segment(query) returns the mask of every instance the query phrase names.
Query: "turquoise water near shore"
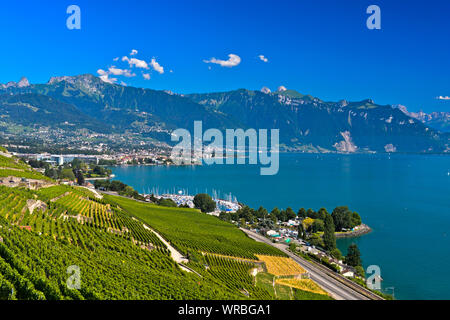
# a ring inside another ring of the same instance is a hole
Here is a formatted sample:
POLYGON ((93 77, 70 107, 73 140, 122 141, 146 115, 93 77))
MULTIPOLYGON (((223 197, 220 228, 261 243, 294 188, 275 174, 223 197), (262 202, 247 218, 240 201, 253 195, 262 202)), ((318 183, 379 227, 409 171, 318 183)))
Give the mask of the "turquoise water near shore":
POLYGON ((346 205, 351 209, 360 213, 364 222, 374 229, 372 233, 356 238, 338 240, 338 246, 344 253, 349 244, 356 242, 360 248, 364 266, 380 265, 383 281, 383 290, 391 294, 394 286, 396 299, 450 299, 450 277, 446 274, 450 267, 450 155, 341 155, 281 154, 279 174, 272 176, 259 176, 259 165, 229 165, 173 167, 157 166, 137 166, 111 167, 116 178, 132 186, 141 193, 157 187, 160 193, 165 191, 174 192, 183 189, 192 194, 206 191, 211 194, 214 190, 223 197, 231 192, 240 201, 256 208, 262 205, 270 211, 273 207, 285 208, 290 206, 296 211, 301 207, 317 209, 324 206, 330 213, 335 206, 346 205))

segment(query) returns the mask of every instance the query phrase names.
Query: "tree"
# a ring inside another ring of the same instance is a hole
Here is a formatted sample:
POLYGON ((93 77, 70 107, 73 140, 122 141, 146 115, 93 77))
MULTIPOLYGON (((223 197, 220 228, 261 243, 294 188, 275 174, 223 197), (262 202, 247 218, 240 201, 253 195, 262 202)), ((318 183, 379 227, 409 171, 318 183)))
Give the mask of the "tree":
POLYGON ((93 173, 98 175, 102 175, 103 176, 107 174, 107 173, 106 169, 100 166, 96 165, 93 168, 93 173))
POLYGON ((362 262, 360 252, 356 244, 354 243, 352 243, 348 248, 348 250, 347 255, 345 259, 345 263, 350 266, 356 267, 362 265, 362 262))
POLYGON ((110 190, 118 192, 124 190, 127 185, 122 182, 117 180, 113 180, 110 184, 110 190))
POLYGON ((334 248, 334 249, 330 251, 330 255, 336 259, 338 260, 342 260, 343 257, 341 252, 338 248, 334 248))
POLYGON ((75 180, 75 176, 71 169, 62 169, 59 174, 59 178, 62 179, 75 180))
POLYGON ((260 206, 256 212, 256 215, 258 218, 265 219, 268 217, 268 212, 264 207, 260 206))
POLYGON ((314 219, 307 217, 309 218, 304 219, 302 222, 306 231, 310 231, 310 229, 313 223, 314 223, 314 219))
POLYGON ((311 232, 314 233, 324 231, 324 224, 323 220, 317 219, 315 219, 311 226, 311 232))
POLYGON ((273 221, 275 221, 280 220, 280 216, 281 216, 280 210, 276 207, 270 212, 271 217, 276 217, 276 220, 273 221))
POLYGON ((276 224, 278 221, 277 216, 271 213, 269 216, 270 220, 274 223, 272 224, 276 224))
POLYGON ((80 171, 77 177, 77 184, 80 185, 84 185, 85 181, 83 174, 80 172, 82 171, 80 171))
POLYGON ((157 203, 158 205, 168 207, 177 207, 177 205, 172 199, 166 198, 160 198, 157 203))
POLYGON ((362 222, 361 219, 360 215, 356 212, 353 212, 351 216, 352 223, 352 227, 354 227, 360 225, 361 225, 362 222))
POLYGON ((364 278, 365 277, 365 273, 364 268, 360 265, 359 265, 355 267, 355 270, 358 275, 364 278))
POLYGON ((289 219, 287 219, 287 214, 285 210, 281 210, 280 212, 279 219, 280 221, 285 222, 289 219))
MULTIPOLYGON (((83 185, 85 181, 84 177, 82 173, 82 171, 77 169, 78 170, 73 170, 75 171, 71 174, 73 175, 74 173, 74 178, 76 178, 78 186, 79 185, 83 185)), ((64 168, 63 172, 65 170, 64 168)))
POLYGON ((305 209, 304 208, 300 208, 297 214, 300 218, 304 218, 303 219, 307 217, 307 214, 305 209))
POLYGON ((57 170, 56 170, 53 168, 47 168, 45 171, 45 176, 49 177, 53 179, 57 179, 58 178, 58 174, 57 170))
POLYGON ((299 223, 298 228, 298 238, 303 239, 305 239, 306 236, 304 228, 302 223, 299 223))
POLYGON ((329 215, 327 214, 325 218, 324 227, 324 233, 323 238, 325 249, 330 252, 337 247, 336 246, 335 230, 333 218, 329 215))
POLYGON ((316 213, 315 211, 310 208, 309 208, 306 213, 306 216, 312 218, 312 219, 316 219, 317 218, 316 213))
POLYGON ((256 214, 254 210, 247 206, 244 206, 237 211, 239 218, 242 218, 246 220, 244 221, 249 221, 253 220, 254 213, 255 214, 256 214))
POLYGON ((86 168, 86 164, 81 160, 79 158, 75 158, 72 162, 72 168, 75 169, 84 169, 86 168))
POLYGON ((322 247, 324 246, 322 238, 318 235, 317 234, 313 234, 309 240, 309 241, 313 246, 322 247))
POLYGON ((210 195, 206 194, 197 194, 194 198, 193 202, 195 207, 196 208, 201 210, 202 212, 207 213, 214 211, 216 208, 216 202, 212 199, 210 195))
POLYGON ((331 215, 334 221, 335 231, 340 231, 345 228, 346 229, 352 228, 352 214, 350 210, 349 210, 347 206, 340 206, 342 207, 337 207, 333 210, 332 215, 331 215))
POLYGON ((229 212, 221 211, 219 215, 219 219, 230 222, 231 220, 231 216, 229 212))
POLYGON ((318 212, 317 213, 317 218, 322 220, 325 221, 325 218, 328 214, 327 210, 324 208, 320 208, 318 212))
POLYGON ((286 212, 287 220, 295 219, 296 218, 296 214, 295 213, 292 209, 291 207, 288 207, 285 212, 286 212))

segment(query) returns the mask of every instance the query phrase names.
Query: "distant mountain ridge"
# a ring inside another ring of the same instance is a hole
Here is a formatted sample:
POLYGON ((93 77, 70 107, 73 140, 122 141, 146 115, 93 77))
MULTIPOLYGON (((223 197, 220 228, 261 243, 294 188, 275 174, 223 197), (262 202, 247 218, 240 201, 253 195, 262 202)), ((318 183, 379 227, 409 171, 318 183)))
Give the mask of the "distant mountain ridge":
POLYGON ((416 119, 433 128, 445 132, 450 132, 450 112, 439 112, 425 113, 422 111, 416 112, 418 113, 413 112, 409 112, 405 106, 401 105, 393 105, 409 116, 416 119))
POLYGON ((280 128, 280 140, 285 144, 288 150, 298 150, 320 152, 332 151, 347 152, 442 152, 448 150, 448 137, 426 126, 416 119, 410 117, 398 109, 387 106, 377 105, 370 99, 357 102, 349 102, 344 100, 337 102, 325 102, 309 95, 303 95, 294 91, 263 92, 241 89, 229 92, 187 95, 192 99, 207 108, 222 112, 234 118, 234 122, 256 128, 280 128))
POLYGON ((369 99, 357 102, 349 102, 344 100, 337 102, 325 102, 318 98, 281 87, 276 92, 241 89, 227 92, 182 95, 167 91, 162 91, 109 84, 90 74, 75 76, 52 77, 46 84, 31 84, 24 78, 19 82, 0 86, 0 116, 2 120, 16 122, 22 125, 45 125, 69 129, 66 124, 71 123, 78 128, 85 128, 95 132, 132 132, 138 135, 155 137, 159 140, 170 141, 170 132, 176 128, 191 129, 195 120, 202 120, 204 128, 217 128, 223 130, 227 128, 255 128, 280 129, 280 143, 285 151, 323 152, 449 152, 449 135, 439 132, 398 108, 387 105, 382 106, 369 99), (55 114, 55 108, 60 108, 60 114, 55 114), (24 117, 17 117, 22 113, 24 117))

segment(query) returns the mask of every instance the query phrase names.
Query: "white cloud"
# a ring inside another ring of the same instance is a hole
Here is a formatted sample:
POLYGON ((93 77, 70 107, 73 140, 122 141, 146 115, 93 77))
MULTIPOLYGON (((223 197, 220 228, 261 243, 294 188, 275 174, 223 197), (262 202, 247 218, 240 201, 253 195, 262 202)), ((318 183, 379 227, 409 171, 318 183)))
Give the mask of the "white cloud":
POLYGON ((151 62, 150 63, 150 64, 154 70, 161 74, 165 73, 164 72, 164 68, 157 62, 155 58, 152 58, 151 62))
POLYGON ((117 80, 117 78, 109 78, 109 72, 106 71, 102 69, 98 69, 97 72, 99 74, 99 78, 103 81, 107 83, 111 83, 112 84, 116 82, 117 80))
POLYGON ((102 69, 98 69, 97 72, 100 76, 105 75, 109 74, 108 73, 102 69))
POLYGON ((267 59, 264 55, 260 55, 258 56, 260 60, 266 63, 268 62, 268 57, 267 59))
POLYGON ((125 57, 122 57, 122 61, 124 61, 128 62, 129 66, 132 67, 134 66, 138 68, 149 69, 147 62, 143 61, 145 60, 141 60, 134 58, 128 58, 127 56, 123 56, 125 57))
MULTIPOLYGON (((112 60, 116 61, 120 61, 125 62, 129 65, 129 68, 124 68, 116 67, 116 65, 109 66, 107 69, 98 69, 97 72, 100 79, 105 82, 110 83, 115 83, 119 80, 113 76, 135 77, 136 73, 132 72, 133 68, 139 68, 143 69, 148 70, 152 69, 161 74, 165 73, 164 72, 164 67, 159 64, 156 60, 156 58, 152 58, 150 62, 147 63, 146 61, 134 58, 134 57, 123 56, 123 58, 117 57, 112 60)), ((142 70, 142 77, 147 80, 151 80, 151 74, 142 70)), ((139 52, 135 49, 131 49, 130 56, 136 55, 139 52)), ((127 85, 125 82, 121 81, 120 84, 125 86, 127 85)), ((172 72, 172 70, 169 71, 172 72)))
POLYGON ((279 92, 283 92, 287 90, 285 86, 279 86, 277 90, 279 92))
POLYGON ((234 67, 240 64, 241 60, 241 59, 238 55, 232 54, 230 54, 228 55, 229 59, 227 60, 222 60, 214 58, 214 57, 209 60, 202 60, 206 63, 209 63, 218 64, 223 67, 230 67, 228 68, 234 67))
POLYGON ((121 69, 114 67, 116 66, 112 66, 108 69, 108 73, 113 75, 120 76, 132 77, 136 76, 136 74, 131 72, 131 70, 127 69, 121 69))
POLYGON ((107 83, 111 83, 111 84, 115 83, 119 80, 118 79, 113 77, 109 77, 112 75, 117 76, 135 77, 135 74, 130 72, 130 70, 123 69, 119 69, 114 66, 112 66, 106 71, 102 69, 98 69, 97 72, 101 80, 107 83))
POLYGON ((109 74, 103 74, 102 76, 101 74, 99 78, 103 81, 107 83, 114 84, 119 79, 115 78, 109 78, 109 74))
POLYGON ((440 96, 436 97, 436 99, 441 100, 450 100, 450 96, 440 96))

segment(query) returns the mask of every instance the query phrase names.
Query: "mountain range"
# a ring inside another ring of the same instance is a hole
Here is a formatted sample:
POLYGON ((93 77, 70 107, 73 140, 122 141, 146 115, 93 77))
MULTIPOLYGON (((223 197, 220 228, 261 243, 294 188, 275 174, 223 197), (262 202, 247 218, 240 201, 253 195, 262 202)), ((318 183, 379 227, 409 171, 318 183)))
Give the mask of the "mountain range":
POLYGON ((0 122, 36 128, 42 126, 68 131, 76 129, 85 129, 106 134, 128 132, 145 137, 152 137, 160 141, 170 142, 170 132, 178 127, 192 130, 194 120, 203 120, 203 128, 217 128, 223 130, 227 128, 275 128, 280 130, 280 144, 286 151, 330 152, 450 152, 448 127, 449 114, 410 114, 404 106, 379 105, 370 99, 354 102, 345 101, 327 102, 313 96, 282 88, 275 92, 240 89, 227 92, 190 94, 184 95, 166 91, 129 87, 107 83, 92 75, 87 74, 77 76, 52 77, 46 84, 31 84, 23 77, 18 83, 12 82, 0 86, 0 122))
POLYGON ((439 130, 443 132, 450 132, 450 112, 438 112, 424 113, 423 111, 415 112, 409 112, 405 106, 401 105, 393 105, 409 116, 416 119, 433 128, 439 130))

